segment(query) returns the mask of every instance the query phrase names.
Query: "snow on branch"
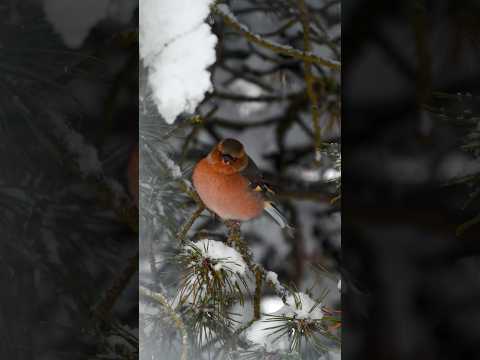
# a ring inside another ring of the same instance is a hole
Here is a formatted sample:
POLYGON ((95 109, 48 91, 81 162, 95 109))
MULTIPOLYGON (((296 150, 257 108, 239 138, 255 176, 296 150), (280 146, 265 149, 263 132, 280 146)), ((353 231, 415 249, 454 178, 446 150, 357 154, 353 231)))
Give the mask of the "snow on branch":
POLYGON ((294 315, 298 319, 316 320, 320 320, 324 317, 321 307, 321 303, 315 302, 310 296, 306 294, 301 292, 297 292, 287 297, 286 304, 283 308, 279 310, 279 314, 288 315, 294 315))
POLYGON ((181 318, 175 311, 167 298, 162 294, 157 292, 153 292, 141 286, 139 289, 140 294, 149 298, 157 302, 162 308, 172 321, 181 334, 182 347, 182 351, 180 357, 181 360, 187 360, 188 352, 188 336, 186 328, 181 318))
POLYGON ((140 55, 149 71, 148 82, 152 92, 152 96, 159 112, 167 123, 171 124, 183 112, 193 113, 198 105, 204 98, 205 93, 212 90, 210 74, 206 69, 215 62, 215 47, 217 40, 211 31, 210 26, 204 22, 209 13, 212 0, 178 0, 172 1, 140 0, 140 9, 140 55))
POLYGON ((116 180, 105 175, 101 161, 99 158, 97 149, 91 144, 87 142, 82 134, 78 132, 64 119, 52 112, 50 116, 51 125, 56 139, 63 148, 65 159, 72 159, 73 170, 84 180, 97 185, 99 196, 109 204, 120 219, 129 225, 134 231, 138 231, 138 213, 130 198, 121 184, 116 180))
POLYGON ((113 20, 122 24, 126 24, 131 18, 137 6, 137 1, 133 0, 85 0, 81 1, 73 0, 43 0, 43 8, 46 18, 51 24, 54 29, 61 37, 66 46, 75 49, 81 47, 92 29, 100 22, 105 19, 113 20))
POLYGON ((103 176, 103 171, 101 163, 98 157, 97 151, 91 144, 87 144, 83 136, 68 125, 67 121, 52 113, 51 118, 54 133, 71 156, 74 157, 80 174, 84 179, 90 176, 99 178, 103 176))
POLYGON ((340 70, 341 66, 340 62, 333 60, 324 58, 307 51, 302 51, 295 49, 290 46, 279 44, 265 39, 260 36, 253 33, 244 25, 240 23, 225 4, 220 4, 216 6, 213 6, 212 9, 215 13, 222 17, 226 24, 242 34, 247 40, 255 44, 271 50, 272 51, 284 55, 292 57, 299 60, 305 61, 330 68, 334 70, 340 70))
POLYGON ((253 343, 263 346, 267 352, 290 349, 296 351, 300 350, 301 341, 308 341, 309 337, 316 337, 320 331, 321 321, 324 317, 321 302, 315 301, 307 294, 300 292, 295 292, 288 296, 285 304, 279 309, 271 313, 265 313, 259 321, 253 324, 246 332, 246 338, 253 343))
MULTIPOLYGON (((229 271, 243 275, 246 271, 247 267, 240 254, 234 249, 219 241, 204 239, 195 243, 195 245, 201 252, 203 260, 208 260, 213 262, 213 271, 219 271, 224 268, 229 271)), ((187 248, 192 246, 187 246, 187 248)))
POLYGON ((227 305, 227 298, 232 295, 235 299, 239 299, 243 303, 244 292, 248 291, 248 286, 245 279, 247 270, 247 266, 242 257, 235 249, 219 241, 204 239, 194 243, 189 243, 184 246, 178 257, 179 261, 184 265, 187 270, 182 280, 182 285, 179 293, 178 300, 182 303, 203 303, 207 301, 222 307, 227 305))

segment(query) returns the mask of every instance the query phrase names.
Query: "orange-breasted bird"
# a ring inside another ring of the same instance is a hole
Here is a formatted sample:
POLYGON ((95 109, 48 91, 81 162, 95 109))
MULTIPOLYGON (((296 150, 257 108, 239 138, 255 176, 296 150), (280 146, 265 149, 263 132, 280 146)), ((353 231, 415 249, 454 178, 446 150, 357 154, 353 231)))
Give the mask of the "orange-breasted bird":
POLYGON ((265 182, 259 170, 252 159, 246 153, 244 147, 240 142, 234 139, 224 139, 215 146, 207 156, 199 161, 193 170, 193 184, 199 196, 205 205, 209 209, 225 220, 246 221, 260 216, 264 210, 283 228, 289 227, 288 222, 271 200, 273 192, 265 182))

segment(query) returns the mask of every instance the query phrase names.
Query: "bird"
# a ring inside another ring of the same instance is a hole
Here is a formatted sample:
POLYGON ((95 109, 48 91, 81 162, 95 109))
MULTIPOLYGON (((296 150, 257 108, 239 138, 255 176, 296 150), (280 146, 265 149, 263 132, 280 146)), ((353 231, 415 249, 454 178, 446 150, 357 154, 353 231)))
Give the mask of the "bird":
POLYGON ((273 202, 274 192, 265 181, 260 171, 253 160, 248 156, 242 143, 235 139, 227 138, 222 140, 212 149, 208 155, 200 160, 194 167, 192 178, 194 187, 205 206, 223 220, 231 220, 239 222, 247 221, 258 217, 265 211, 276 221, 281 228, 292 229, 285 217, 273 202))

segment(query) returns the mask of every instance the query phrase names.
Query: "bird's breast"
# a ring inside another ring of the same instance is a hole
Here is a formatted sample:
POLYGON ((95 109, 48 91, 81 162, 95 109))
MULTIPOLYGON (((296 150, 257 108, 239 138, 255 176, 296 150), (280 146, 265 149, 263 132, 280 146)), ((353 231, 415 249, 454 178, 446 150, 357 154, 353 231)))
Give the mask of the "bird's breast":
POLYGON ((193 173, 193 183, 200 197, 206 206, 208 208, 224 219, 240 220, 243 221, 252 219, 260 215, 264 208, 264 201, 261 195, 250 188, 248 180, 243 176, 238 173, 228 175, 217 172, 212 164, 203 158, 196 166, 193 173))

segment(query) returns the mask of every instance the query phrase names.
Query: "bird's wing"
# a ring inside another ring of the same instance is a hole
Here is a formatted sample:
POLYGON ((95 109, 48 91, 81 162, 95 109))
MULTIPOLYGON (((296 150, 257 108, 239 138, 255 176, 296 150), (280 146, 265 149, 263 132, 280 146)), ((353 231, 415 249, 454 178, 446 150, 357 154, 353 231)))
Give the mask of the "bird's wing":
POLYGON ((270 216, 283 228, 287 230, 287 234, 292 238, 294 233, 294 228, 289 225, 288 221, 282 213, 277 207, 274 203, 275 193, 268 184, 263 177, 261 172, 258 168, 253 160, 248 156, 248 164, 246 168, 239 173, 246 177, 249 181, 249 185, 253 191, 261 192, 265 200, 265 209, 270 216))
POLYGON ((262 192, 269 201, 273 196, 274 192, 265 180, 261 172, 258 168, 253 160, 248 156, 248 164, 246 168, 239 173, 248 179, 250 187, 255 191, 262 192))

